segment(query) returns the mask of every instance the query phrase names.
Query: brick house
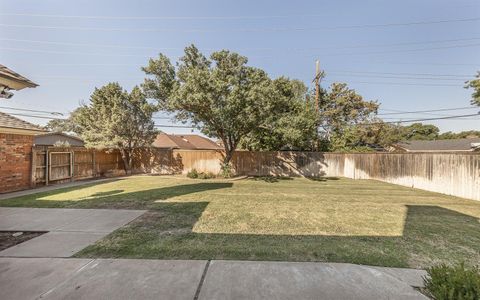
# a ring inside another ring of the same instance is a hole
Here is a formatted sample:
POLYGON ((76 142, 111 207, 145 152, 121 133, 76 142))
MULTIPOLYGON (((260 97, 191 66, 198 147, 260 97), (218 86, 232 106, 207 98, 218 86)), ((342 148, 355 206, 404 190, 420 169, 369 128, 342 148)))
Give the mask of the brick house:
POLYGON ((0 111, 0 193, 8 192, 18 190, 26 189, 30 187, 31 183, 31 163, 32 147, 34 143, 34 136, 40 134, 45 133, 45 131, 37 126, 0 111))

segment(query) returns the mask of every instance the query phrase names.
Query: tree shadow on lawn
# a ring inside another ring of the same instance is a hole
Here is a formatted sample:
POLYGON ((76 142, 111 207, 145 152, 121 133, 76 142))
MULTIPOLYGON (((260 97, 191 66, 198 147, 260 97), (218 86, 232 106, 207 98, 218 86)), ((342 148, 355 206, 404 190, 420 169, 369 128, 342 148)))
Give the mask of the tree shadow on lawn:
POLYGON ((209 202, 188 202, 174 203, 158 203, 156 210, 150 211, 129 225, 116 231, 104 239, 78 253, 76 257, 135 258, 180 259, 222 259, 344 262, 380 266, 424 268, 441 262, 450 263, 461 260, 472 265, 480 260, 480 224, 477 218, 437 206, 425 206, 407 205, 407 215, 402 236, 339 236, 317 235, 276 235, 199 233, 191 231, 207 206, 209 202))
POLYGON ((104 208, 127 209, 157 209, 159 204, 155 201, 163 201, 172 198, 184 195, 219 189, 230 188, 234 184, 230 182, 205 182, 200 183, 177 185, 125 193, 121 190, 115 190, 96 193, 84 199, 72 200, 53 200, 41 199, 48 196, 57 195, 74 190, 75 189, 66 189, 52 191, 45 193, 36 194, 25 197, 7 199, 0 202, 0 206, 31 207, 49 207, 78 208, 104 208))
MULTIPOLYGON (((255 177, 250 177, 255 181, 263 181, 269 183, 274 183, 282 181, 287 181, 294 180, 294 178, 290 176, 253 176, 255 177)), ((331 177, 322 176, 318 177, 302 177, 301 178, 305 178, 312 181, 323 182, 329 181, 332 180, 338 180, 341 178, 337 177, 331 177)), ((300 177, 299 175, 298 178, 300 178, 300 177)))

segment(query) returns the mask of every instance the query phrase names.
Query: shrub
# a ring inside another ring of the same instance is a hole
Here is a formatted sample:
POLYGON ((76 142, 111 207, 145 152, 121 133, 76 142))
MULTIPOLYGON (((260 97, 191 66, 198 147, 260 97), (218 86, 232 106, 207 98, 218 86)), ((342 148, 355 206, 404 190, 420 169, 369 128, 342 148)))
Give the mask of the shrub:
POLYGON ((187 174, 187 177, 190 178, 195 179, 193 178, 198 178, 199 175, 196 169, 194 169, 190 170, 187 174))
POLYGON ((201 179, 209 179, 217 177, 211 172, 202 172, 198 174, 198 178, 201 179))
POLYGON ((229 178, 233 177, 234 173, 231 164, 222 164, 220 174, 221 177, 225 178, 229 178))
POLYGON ((425 293, 430 297, 437 300, 469 300, 480 299, 480 270, 478 267, 466 268, 463 262, 454 266, 448 266, 444 264, 427 269, 428 276, 424 277, 425 293))

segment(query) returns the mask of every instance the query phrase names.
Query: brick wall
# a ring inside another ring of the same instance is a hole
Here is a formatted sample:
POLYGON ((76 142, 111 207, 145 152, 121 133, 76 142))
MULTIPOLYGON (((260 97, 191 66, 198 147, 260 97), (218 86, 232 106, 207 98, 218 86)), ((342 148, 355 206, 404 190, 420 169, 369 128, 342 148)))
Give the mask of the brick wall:
POLYGON ((0 193, 18 190, 25 189, 30 187, 31 169, 31 157, 33 141, 34 136, 25 135, 0 133, 0 193))

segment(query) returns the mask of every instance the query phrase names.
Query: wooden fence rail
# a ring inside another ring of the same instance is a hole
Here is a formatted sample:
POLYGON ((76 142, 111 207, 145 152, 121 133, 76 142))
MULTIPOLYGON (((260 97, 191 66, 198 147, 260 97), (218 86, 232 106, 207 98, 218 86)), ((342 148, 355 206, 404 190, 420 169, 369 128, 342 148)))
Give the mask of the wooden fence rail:
POLYGON ((82 147, 73 147, 65 148, 41 146, 35 146, 32 150, 32 174, 31 183, 32 187, 65 182, 101 176, 116 176, 124 174, 123 166, 123 162, 118 152, 114 151, 110 152, 90 149, 86 149, 82 147))

